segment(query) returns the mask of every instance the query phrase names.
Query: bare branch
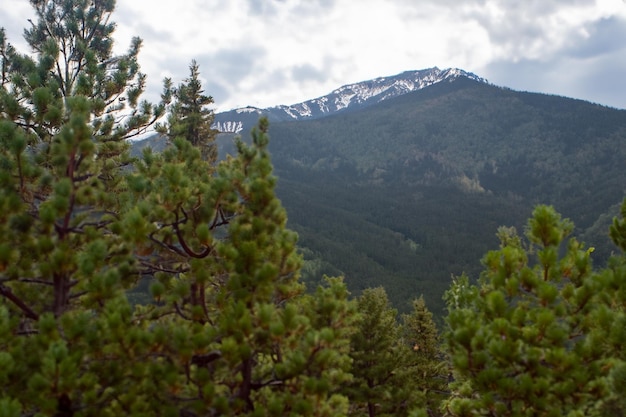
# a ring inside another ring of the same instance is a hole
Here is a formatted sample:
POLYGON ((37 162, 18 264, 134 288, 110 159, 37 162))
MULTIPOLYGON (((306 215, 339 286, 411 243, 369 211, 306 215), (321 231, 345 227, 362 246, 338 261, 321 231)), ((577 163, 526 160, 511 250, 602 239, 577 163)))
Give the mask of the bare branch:
POLYGON ((4 285, 0 284, 0 294, 17 306, 25 315, 27 317, 34 320, 38 320, 39 316, 21 299, 14 294, 11 289, 4 285))
POLYGON ((194 251, 188 245, 185 240, 179 227, 179 224, 185 223, 188 218, 185 212, 181 209, 185 215, 185 217, 182 221, 178 222, 178 212, 175 212, 176 219, 177 221, 172 225, 175 231, 180 244, 187 255, 193 258, 200 259, 207 257, 211 252, 213 248, 210 246, 206 246, 202 252, 198 253, 194 251))

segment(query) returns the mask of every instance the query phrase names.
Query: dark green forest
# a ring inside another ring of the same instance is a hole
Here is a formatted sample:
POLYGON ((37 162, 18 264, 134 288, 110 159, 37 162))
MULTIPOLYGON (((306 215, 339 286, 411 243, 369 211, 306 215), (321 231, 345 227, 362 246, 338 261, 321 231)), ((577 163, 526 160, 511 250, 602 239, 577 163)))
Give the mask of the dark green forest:
POLYGON ((429 306, 440 315, 443 311, 442 295, 453 276, 465 272, 474 275, 480 270, 480 257, 498 242, 494 232, 500 224, 522 228, 536 203, 550 204, 575 222, 577 235, 595 250, 596 262, 604 263, 616 247, 605 238, 612 218, 617 215, 624 195, 626 150, 626 112, 578 100, 535 93, 520 92, 460 78, 454 81, 437 84, 358 111, 315 120, 272 124, 270 149, 279 180, 277 194, 289 212, 289 226, 298 232, 307 263, 316 272, 343 273, 351 289, 358 291, 371 286, 384 285, 395 305, 402 310, 408 307, 413 294, 424 294, 429 306))

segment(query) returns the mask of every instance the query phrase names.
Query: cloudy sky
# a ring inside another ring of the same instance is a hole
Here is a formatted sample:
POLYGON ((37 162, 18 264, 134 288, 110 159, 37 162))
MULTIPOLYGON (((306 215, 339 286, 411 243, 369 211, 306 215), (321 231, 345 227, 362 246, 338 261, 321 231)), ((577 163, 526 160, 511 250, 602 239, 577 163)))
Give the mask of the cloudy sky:
MULTIPOLYGON (((587 100, 618 108, 626 108, 626 0, 187 0, 117 0, 117 7, 113 17, 118 26, 115 37, 118 50, 125 51, 132 36, 140 36, 145 42, 140 57, 141 68, 148 76, 148 99, 155 101, 160 93, 162 79, 167 76, 178 82, 187 76, 191 59, 198 61, 206 92, 214 97, 217 111, 248 105, 266 107, 282 104, 292 104, 323 95, 342 85, 410 70, 455 67, 473 72, 494 84, 520 90, 549 93, 587 100)), ((10 41, 20 48, 22 32, 33 13, 27 0, 3 0, 0 6, 0 26, 5 27, 10 41)))

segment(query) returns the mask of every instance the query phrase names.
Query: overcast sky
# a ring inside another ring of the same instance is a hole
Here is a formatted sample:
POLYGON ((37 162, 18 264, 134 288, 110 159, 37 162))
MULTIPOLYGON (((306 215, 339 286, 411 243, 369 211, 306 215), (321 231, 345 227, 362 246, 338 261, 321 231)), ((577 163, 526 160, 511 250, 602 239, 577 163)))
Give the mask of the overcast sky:
MULTIPOLYGON (((292 104, 323 95, 342 85, 410 70, 457 67, 476 74, 497 85, 519 90, 548 93, 583 99, 618 108, 626 108, 626 2, 622 0, 190 0, 119 0, 113 17, 118 26, 115 37, 117 50, 126 51, 133 35, 145 40, 139 61, 148 78, 148 99, 155 101, 160 93, 163 77, 171 77, 177 83, 187 76, 191 59, 198 61, 206 93, 214 96, 217 111, 248 105, 266 107, 282 104, 292 104)), ((10 43, 23 47, 22 32, 33 13, 27 0, 2 0, 0 7, 0 25, 6 28, 10 43)))

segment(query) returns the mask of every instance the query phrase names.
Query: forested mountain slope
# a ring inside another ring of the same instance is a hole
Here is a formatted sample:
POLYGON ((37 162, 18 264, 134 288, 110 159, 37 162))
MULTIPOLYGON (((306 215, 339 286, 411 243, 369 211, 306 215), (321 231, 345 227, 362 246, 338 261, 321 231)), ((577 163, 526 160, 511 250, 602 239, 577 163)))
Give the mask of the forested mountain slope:
POLYGON ((383 284, 400 309, 405 308, 410 298, 424 294, 429 305, 436 311, 442 306, 441 295, 449 285, 451 274, 478 272, 482 255, 496 244, 496 228, 500 225, 521 227, 535 204, 550 204, 577 224, 577 234, 596 250, 596 259, 606 258, 612 249, 606 230, 624 195, 626 152, 626 112, 569 98, 514 91, 459 77, 454 82, 437 84, 358 111, 315 120, 272 124, 270 147, 279 180, 278 193, 288 211, 290 227, 299 232, 301 245, 309 261, 309 271, 345 274, 353 291, 383 284))

